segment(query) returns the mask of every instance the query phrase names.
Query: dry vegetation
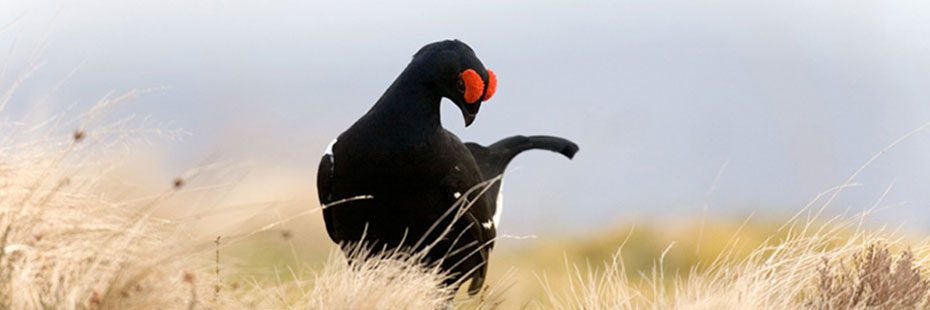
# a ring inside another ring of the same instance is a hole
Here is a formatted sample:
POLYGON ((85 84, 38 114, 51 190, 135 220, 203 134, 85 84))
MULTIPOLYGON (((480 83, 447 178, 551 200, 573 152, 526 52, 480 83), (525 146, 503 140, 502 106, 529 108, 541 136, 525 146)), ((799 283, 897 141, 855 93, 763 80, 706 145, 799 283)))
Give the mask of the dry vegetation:
MULTIPOLYGON (((380 259, 348 265, 342 255, 334 254, 321 270, 303 269, 276 271, 274 275, 289 274, 288 279, 242 281, 234 264, 221 263, 220 241, 191 234, 190 222, 157 217, 157 210, 173 196, 190 189, 188 180, 197 176, 197 171, 166 181, 163 190, 154 196, 122 197, 107 182, 107 172, 126 162, 120 160, 122 152, 152 136, 176 137, 178 132, 157 130, 157 124, 129 119, 104 123, 99 116, 109 108, 136 95, 132 91, 124 96, 107 96, 89 112, 76 117, 61 115, 37 124, 0 123, 0 308, 7 309, 173 309, 320 308, 339 309, 432 309, 447 307, 450 291, 437 288, 444 275, 434 269, 416 265, 417 256, 391 252, 380 259)), ((518 306, 537 308, 586 309, 927 309, 930 285, 926 269, 930 245, 911 242, 886 232, 861 229, 861 217, 820 221, 820 212, 844 189, 843 185, 819 197, 793 219, 747 249, 739 228, 727 239, 706 241, 719 247, 712 259, 681 268, 668 268, 666 259, 676 254, 676 247, 669 245, 652 258, 653 268, 629 270, 625 260, 632 249, 624 242, 610 251, 617 253, 602 266, 588 267, 566 262, 564 278, 541 273, 531 283, 546 290, 544 298, 505 304, 512 283, 501 280, 476 299, 459 301, 462 308, 490 308, 518 306)), ((227 242, 238 242, 258 231, 247 231, 227 242)), ((277 223, 265 223, 259 231, 266 231, 277 223)))
MULTIPOLYGON (((226 309, 275 308, 328 308, 357 309, 438 308, 448 304, 450 291, 437 288, 445 276, 433 268, 421 267, 413 262, 417 257, 400 253, 385 254, 376 259, 348 266, 342 255, 335 255, 324 270, 301 278, 307 280, 251 282, 245 285, 224 280, 225 275, 236 271, 221 271, 220 238, 213 240, 196 240, 185 227, 186 221, 161 218, 156 215, 173 197, 188 190, 188 180, 197 178, 198 170, 167 181, 162 192, 150 196, 121 198, 107 178, 109 172, 126 163, 119 160, 125 152, 151 136, 176 137, 180 132, 158 130, 156 124, 125 119, 103 126, 94 125, 109 108, 135 96, 135 91, 121 96, 103 98, 91 111, 72 120, 59 116, 39 124, 3 123, 0 138, 0 251, 0 309, 177 309, 221 308, 226 309)), ((237 240, 270 228, 264 227, 232 238, 237 240)))
MULTIPOLYGON (((212 290, 203 279, 209 279, 196 267, 195 258, 176 254, 186 251, 184 244, 174 242, 172 223, 152 217, 151 210, 158 204, 158 198, 133 201, 112 201, 99 190, 102 174, 113 167, 108 161, 99 159, 103 150, 113 143, 129 145, 135 142, 126 138, 125 134, 134 132, 119 125, 98 127, 96 131, 85 131, 84 126, 93 126, 95 114, 89 113, 70 122, 62 117, 41 124, 3 123, 0 151, 0 254, 0 302, 5 309, 72 308, 130 308, 145 305, 162 308, 180 305, 197 306, 212 290), (72 131, 57 130, 66 126, 79 129, 72 131)), ((104 99, 94 108, 95 112, 132 97, 131 93, 124 96, 104 99)))
POLYGON ((682 274, 662 268, 662 256, 658 257, 657 267, 644 273, 639 279, 629 276, 622 258, 622 250, 601 269, 567 266, 573 271, 568 290, 548 292, 547 306, 564 309, 852 309, 927 309, 928 303, 927 254, 930 248, 925 245, 909 248, 902 240, 891 240, 879 232, 860 232, 848 237, 842 226, 828 224, 811 233, 793 233, 786 238, 768 241, 743 258, 728 256, 725 252, 718 260, 706 265, 698 264, 682 274))

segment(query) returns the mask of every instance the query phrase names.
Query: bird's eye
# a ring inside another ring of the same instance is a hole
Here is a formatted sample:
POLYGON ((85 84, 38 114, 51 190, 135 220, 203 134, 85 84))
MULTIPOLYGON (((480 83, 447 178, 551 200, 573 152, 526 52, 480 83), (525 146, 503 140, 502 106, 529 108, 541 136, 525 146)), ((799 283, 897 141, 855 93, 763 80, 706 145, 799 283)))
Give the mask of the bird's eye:
POLYGON ((464 94, 466 90, 465 83, 463 79, 459 78, 457 82, 457 88, 460 93, 464 94))

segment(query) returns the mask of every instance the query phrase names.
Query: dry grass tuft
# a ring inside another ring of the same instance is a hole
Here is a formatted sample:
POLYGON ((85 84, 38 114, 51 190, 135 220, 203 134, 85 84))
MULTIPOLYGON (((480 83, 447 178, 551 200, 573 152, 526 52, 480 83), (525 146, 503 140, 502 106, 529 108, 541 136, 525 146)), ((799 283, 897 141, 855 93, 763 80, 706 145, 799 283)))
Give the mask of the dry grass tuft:
POLYGON ((304 293, 302 298, 288 304, 301 308, 321 309, 325 308, 342 309, 439 309, 448 306, 453 292, 448 288, 442 288, 442 281, 448 276, 435 267, 427 267, 419 263, 422 258, 399 252, 389 252, 373 259, 352 259, 351 266, 339 254, 329 261, 321 272, 315 276, 312 288, 304 293))
POLYGON ((819 283, 809 303, 812 308, 821 309, 926 309, 929 305, 930 281, 921 275, 922 268, 918 264, 912 251, 906 250, 894 257, 888 247, 882 244, 873 244, 849 262, 838 261, 832 263, 825 258, 819 272, 819 283))
MULTIPOLYGON (((100 188, 103 173, 116 165, 101 149, 99 145, 130 146, 138 141, 128 139, 119 125, 98 127, 100 131, 81 129, 69 134, 60 128, 70 124, 60 119, 54 119, 43 126, 28 128, 8 123, 0 125, 5 129, 0 139, 6 142, 0 150, 0 283, 0 308, 9 309, 59 308, 66 309, 106 309, 173 308, 179 305, 207 304, 197 298, 205 288, 194 281, 202 271, 198 268, 191 268, 197 257, 178 255, 192 246, 190 242, 172 235, 177 230, 175 224, 154 218, 151 212, 157 205, 158 198, 119 202, 108 199, 106 191, 100 188), (31 133, 48 130, 37 137, 31 133)), ((92 124, 90 114, 72 123, 92 124)), ((108 104, 116 103, 111 100, 103 100, 108 104)))

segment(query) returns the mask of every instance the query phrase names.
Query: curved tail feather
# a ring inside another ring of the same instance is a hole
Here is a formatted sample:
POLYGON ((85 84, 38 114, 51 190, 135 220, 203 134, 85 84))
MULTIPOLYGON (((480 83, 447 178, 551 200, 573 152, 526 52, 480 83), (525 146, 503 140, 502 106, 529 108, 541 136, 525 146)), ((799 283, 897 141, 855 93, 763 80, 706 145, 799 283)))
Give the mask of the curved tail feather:
POLYGON ((549 136, 531 136, 527 137, 521 136, 515 136, 501 140, 493 144, 488 148, 494 150, 499 149, 509 153, 511 159, 518 154, 524 151, 532 149, 544 149, 562 154, 571 160, 579 148, 576 144, 564 138, 549 136))
POLYGON ((524 151, 535 149, 542 149, 560 153, 571 160, 580 148, 575 143, 563 138, 550 136, 514 136, 503 139, 487 147, 481 146, 475 143, 466 143, 476 160, 485 178, 490 178, 502 174, 511 160, 524 151))

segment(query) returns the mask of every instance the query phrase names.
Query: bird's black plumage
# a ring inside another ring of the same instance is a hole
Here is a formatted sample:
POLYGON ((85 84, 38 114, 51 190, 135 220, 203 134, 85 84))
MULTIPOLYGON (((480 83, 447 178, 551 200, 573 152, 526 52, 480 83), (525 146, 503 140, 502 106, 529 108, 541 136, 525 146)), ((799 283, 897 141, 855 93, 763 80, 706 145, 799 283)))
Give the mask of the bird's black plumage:
POLYGON ((328 235, 345 250, 361 242, 375 250, 405 247, 417 251, 427 248, 426 263, 436 263, 452 275, 447 284, 458 285, 466 279, 473 280, 468 292, 475 293, 480 289, 484 280, 487 261, 497 231, 492 219, 497 209, 492 195, 478 191, 468 197, 468 191, 477 185, 500 174, 513 156, 527 149, 541 148, 559 151, 571 158, 578 147, 564 139, 549 137, 512 137, 485 148, 475 144, 465 144, 441 126, 439 109, 442 98, 448 98, 460 108, 467 126, 474 120, 482 102, 493 90, 493 75, 489 91, 489 74, 470 47, 456 39, 429 44, 415 54, 412 61, 369 111, 333 141, 319 164, 317 184, 321 204, 334 204, 322 210, 328 235), (461 72, 472 69, 484 81, 483 99, 467 102, 462 87, 461 72), (463 194, 469 203, 461 217, 444 216, 463 194))

